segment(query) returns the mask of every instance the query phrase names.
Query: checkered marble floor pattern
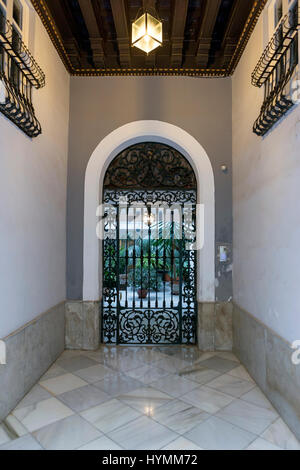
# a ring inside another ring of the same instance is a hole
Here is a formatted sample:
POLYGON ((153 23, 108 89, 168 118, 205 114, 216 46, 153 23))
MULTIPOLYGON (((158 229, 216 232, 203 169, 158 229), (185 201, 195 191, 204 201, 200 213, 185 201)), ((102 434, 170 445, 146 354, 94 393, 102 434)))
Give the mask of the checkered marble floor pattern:
POLYGON ((125 449, 132 450, 139 449, 148 450, 246 449, 257 450, 300 449, 300 444, 234 355, 230 353, 200 353, 196 347, 175 346, 159 347, 142 347, 103 346, 97 351, 65 351, 14 410, 0 429, 0 450, 46 449, 115 450, 125 449))

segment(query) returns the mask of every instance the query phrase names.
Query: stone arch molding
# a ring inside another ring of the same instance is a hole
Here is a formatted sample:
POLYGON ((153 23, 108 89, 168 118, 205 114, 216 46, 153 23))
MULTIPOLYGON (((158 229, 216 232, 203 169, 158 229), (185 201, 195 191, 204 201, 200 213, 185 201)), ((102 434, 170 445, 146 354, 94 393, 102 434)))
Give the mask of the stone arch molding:
POLYGON ((210 160, 205 150, 197 140, 184 130, 174 125, 164 122, 152 120, 143 120, 129 123, 118 128, 105 137, 98 145, 91 156, 86 169, 85 178, 84 201, 84 236, 83 259, 83 301, 97 301, 101 298, 102 272, 102 262, 101 243, 96 235, 96 226, 98 219, 96 215, 97 206, 101 203, 104 175, 111 161, 122 151, 128 147, 137 143, 148 141, 164 143, 176 149, 184 155, 191 164, 196 174, 198 189, 198 203, 204 204, 204 244, 202 249, 198 251, 197 266, 197 297, 200 302, 209 302, 215 300, 215 192, 213 171, 210 160))

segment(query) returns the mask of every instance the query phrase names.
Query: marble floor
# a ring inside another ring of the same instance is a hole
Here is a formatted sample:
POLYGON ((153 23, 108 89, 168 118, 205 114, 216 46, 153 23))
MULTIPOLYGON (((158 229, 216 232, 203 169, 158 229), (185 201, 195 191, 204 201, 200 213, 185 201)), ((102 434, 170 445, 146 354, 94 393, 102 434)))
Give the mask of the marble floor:
POLYGON ((241 449, 259 450, 300 449, 300 444, 235 356, 231 353, 201 353, 194 347, 177 346, 157 347, 127 347, 103 346, 97 351, 65 351, 27 395, 18 405, 0 428, 0 450, 51 449, 107 450, 138 449, 198 450, 241 449))

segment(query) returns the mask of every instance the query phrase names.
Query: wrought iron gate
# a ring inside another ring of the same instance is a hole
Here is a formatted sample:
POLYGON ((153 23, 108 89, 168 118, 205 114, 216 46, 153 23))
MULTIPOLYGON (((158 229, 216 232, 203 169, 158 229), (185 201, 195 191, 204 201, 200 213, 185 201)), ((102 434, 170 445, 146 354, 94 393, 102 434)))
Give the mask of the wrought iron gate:
MULTIPOLYGON (((104 343, 131 344, 193 344, 196 340, 196 257, 193 245, 196 222, 196 192, 194 179, 190 179, 190 185, 186 184, 187 189, 174 187, 166 190, 160 180, 161 189, 157 189, 152 181, 153 190, 141 188, 141 182, 132 181, 137 189, 115 189, 111 183, 111 173, 108 172, 104 192, 104 211, 102 327, 102 338, 104 343)), ((158 156, 161 164, 165 159, 169 163, 168 174, 174 166, 174 158, 170 160, 170 151, 172 157, 176 157, 176 174, 183 174, 180 170, 185 169, 184 176, 188 176, 186 169, 192 170, 184 158, 179 153, 167 146, 159 144, 140 144, 132 155, 132 148, 127 150, 131 156, 129 160, 126 152, 126 166, 120 166, 124 152, 114 164, 115 168, 127 170, 132 157, 137 165, 136 155, 141 159, 147 156, 147 171, 144 176, 148 187, 150 177, 155 170, 158 156), (178 157, 183 165, 178 165, 178 157)), ((176 182, 176 175, 171 176, 176 182)))

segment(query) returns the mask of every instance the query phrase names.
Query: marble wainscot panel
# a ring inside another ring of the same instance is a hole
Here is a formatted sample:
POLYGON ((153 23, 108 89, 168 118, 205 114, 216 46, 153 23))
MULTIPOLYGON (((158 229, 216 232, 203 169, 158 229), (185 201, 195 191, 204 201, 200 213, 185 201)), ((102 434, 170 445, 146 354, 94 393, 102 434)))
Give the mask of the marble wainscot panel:
POLYGON ((231 302, 204 302, 202 303, 198 303, 198 346, 201 351, 232 351, 232 313, 233 307, 231 302))
MULTIPOLYGON (((65 343, 66 349, 92 350, 96 350, 99 346, 101 339, 101 321, 100 302, 88 301, 66 301, 66 319, 65 323, 66 338, 65 343)), ((232 351, 232 302, 224 302, 216 303, 212 302, 210 303, 198 303, 198 346, 201 351, 232 351)))
POLYGON ((2 339, 6 345, 6 365, 0 365, 0 421, 3 420, 40 378, 63 351, 65 338, 64 327, 65 303, 62 302, 36 318, 8 336, 2 339))
POLYGON ((100 344, 100 330, 101 326, 100 321, 100 302, 90 301, 66 301, 65 326, 65 345, 66 349, 93 350, 97 350, 100 344))
POLYGON ((252 377, 261 388, 272 404, 295 435, 300 439, 300 365, 293 364, 292 359, 292 355, 295 351, 288 342, 279 336, 249 313, 234 304, 233 313, 233 348, 236 355, 244 365, 252 377))

